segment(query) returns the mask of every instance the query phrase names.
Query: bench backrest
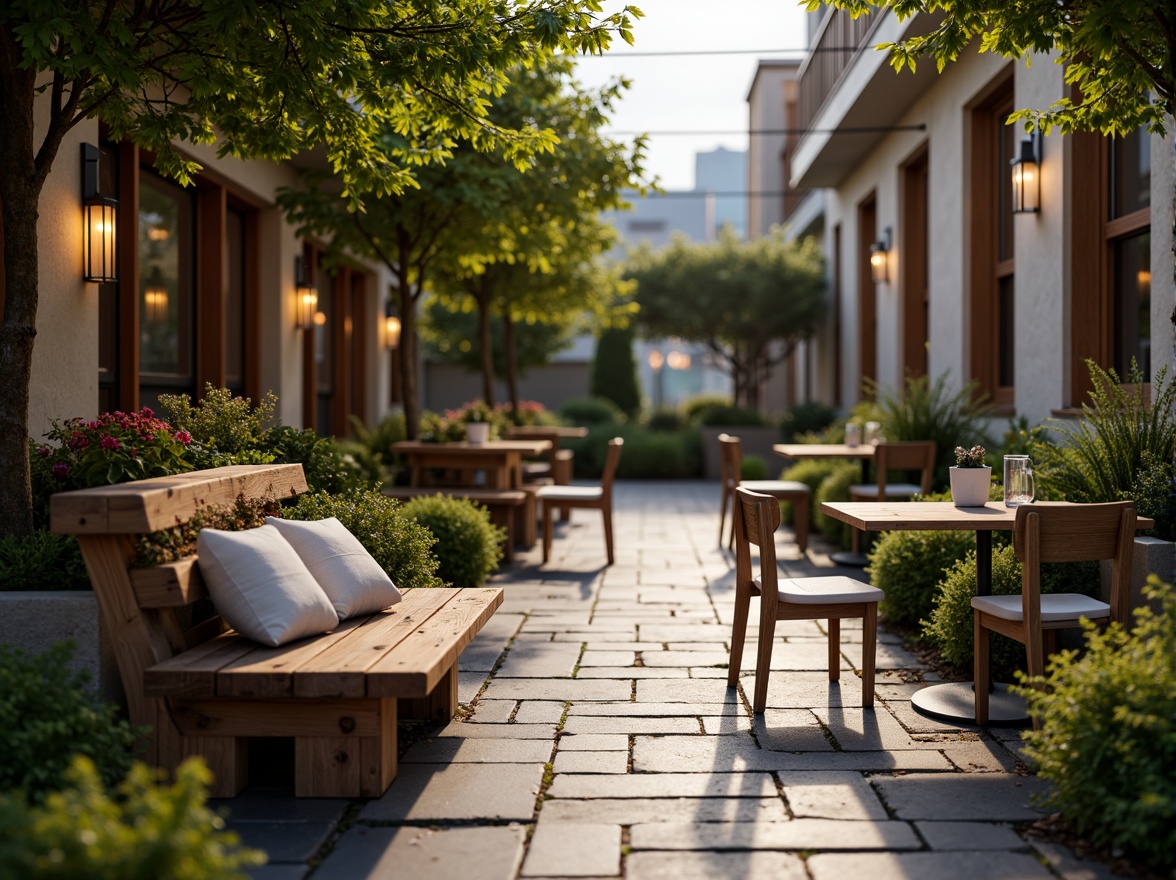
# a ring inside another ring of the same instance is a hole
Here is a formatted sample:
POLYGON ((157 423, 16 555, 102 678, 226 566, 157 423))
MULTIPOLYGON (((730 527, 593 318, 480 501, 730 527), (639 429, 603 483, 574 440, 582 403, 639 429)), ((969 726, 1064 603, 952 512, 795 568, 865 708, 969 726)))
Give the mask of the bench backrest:
POLYGON ((144 670, 220 634, 226 627, 217 615, 191 626, 191 614, 184 611, 207 594, 193 557, 158 566, 132 567, 135 537, 189 522, 196 513, 210 506, 232 504, 241 496, 247 500, 284 499, 308 490, 301 464, 229 466, 117 485, 58 493, 50 499, 50 531, 76 535, 94 588, 102 620, 112 644, 134 723, 153 723, 153 708, 141 693, 144 670))

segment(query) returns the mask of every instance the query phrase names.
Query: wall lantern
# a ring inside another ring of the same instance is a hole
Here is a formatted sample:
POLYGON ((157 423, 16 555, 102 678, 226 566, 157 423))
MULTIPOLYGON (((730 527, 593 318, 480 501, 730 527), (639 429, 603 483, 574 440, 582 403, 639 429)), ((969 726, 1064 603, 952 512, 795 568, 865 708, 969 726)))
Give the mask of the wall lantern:
POLYGON ((395 305, 389 300, 386 304, 385 313, 385 347, 390 350, 395 349, 399 347, 401 331, 401 323, 399 318, 395 313, 395 305))
POLYGON ((100 151, 95 145, 83 144, 83 239, 84 281, 101 283, 117 281, 116 246, 118 200, 99 194, 99 169, 100 151))
POLYGON ((168 316, 168 291, 159 267, 155 267, 152 271, 151 277, 144 290, 145 319, 150 325, 161 325, 166 323, 168 316))
POLYGON ((318 295, 316 289, 311 285, 306 277, 304 261, 302 257, 296 255, 295 260, 296 312, 296 327, 300 329, 309 329, 315 325, 318 313, 318 295))
POLYGON ((1040 130, 1021 140, 1019 154, 1010 160, 1012 179, 1012 213, 1035 213, 1040 211, 1040 165, 1042 153, 1042 138, 1040 130))
POLYGON ((871 277, 874 283, 885 283, 888 279, 888 255, 891 248, 892 232, 891 227, 886 227, 882 239, 873 243, 870 248, 870 255, 871 277))

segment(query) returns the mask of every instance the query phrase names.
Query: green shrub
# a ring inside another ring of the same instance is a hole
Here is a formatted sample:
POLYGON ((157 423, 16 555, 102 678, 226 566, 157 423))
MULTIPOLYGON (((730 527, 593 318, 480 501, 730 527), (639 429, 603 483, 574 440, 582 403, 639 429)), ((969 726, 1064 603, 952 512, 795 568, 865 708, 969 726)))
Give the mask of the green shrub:
POLYGON ((383 463, 382 456, 372 452, 368 446, 357 440, 346 440, 336 439, 333 444, 346 465, 353 468, 358 472, 361 483, 376 488, 386 480, 387 476, 383 463))
POLYGON ((713 407, 731 407, 733 402, 730 398, 725 396, 704 394, 695 396, 686 401, 683 408, 687 421, 694 424, 698 424, 702 413, 706 410, 713 407))
POLYGON ((757 455, 747 455, 742 458, 740 480, 763 480, 767 478, 767 466, 763 458, 757 455))
POLYGON ((882 434, 889 441, 935 440, 937 446, 937 457, 933 485, 939 489, 949 485, 949 467, 954 465, 954 450, 957 445, 969 448, 976 445, 989 446, 986 429, 986 421, 990 408, 976 397, 976 382, 954 390, 948 386, 948 373, 943 373, 932 382, 927 376, 908 377, 901 392, 896 393, 882 386, 874 385, 881 413, 882 434))
MULTIPOLYGON (((961 666, 971 666, 974 654, 974 632, 971 599, 975 594, 977 581, 976 557, 973 549, 966 557, 948 569, 936 595, 930 617, 923 621, 923 634, 937 646, 946 661, 961 666)), ((1041 567, 1041 593, 1071 592, 1097 596, 1101 587, 1098 562, 1048 563, 1041 567)), ((994 546, 992 554, 992 595, 1010 595, 1021 594, 1022 570, 1011 543, 1003 546, 994 546)), ((1017 670, 1025 670, 1025 646, 1002 635, 991 633, 990 640, 992 658, 991 667, 994 680, 1012 681, 1017 670)))
POLYGON ((1168 541, 1176 537, 1176 514, 1171 507, 1170 489, 1176 470, 1172 460, 1176 451, 1176 383, 1167 381, 1167 367, 1158 371, 1149 393, 1144 389, 1144 376, 1135 369, 1127 378, 1130 386, 1123 386, 1115 372, 1102 370, 1092 361, 1087 361, 1093 384, 1089 405, 1084 404, 1079 422, 1047 421, 1060 437, 1059 447, 1039 446, 1038 477, 1047 496, 1075 502, 1089 503, 1134 500, 1139 515, 1156 518, 1156 532, 1168 541))
POLYGON ((564 402, 559 409, 559 415, 566 422, 573 425, 590 427, 595 425, 618 424, 624 420, 624 414, 611 400, 601 397, 591 397, 587 398, 574 398, 564 402))
POLYGON ((87 675, 67 668, 74 649, 71 643, 56 643, 41 654, 30 655, 10 645, 0 644, 0 759, 0 791, 21 790, 32 802, 39 802, 47 794, 64 786, 64 775, 74 754, 85 755, 95 763, 97 773, 108 787, 122 780, 132 765, 136 736, 130 725, 119 719, 116 707, 101 702, 87 687, 87 675))
POLYGON ((0 876, 35 878, 41 880, 232 880, 247 877, 244 868, 265 863, 264 853, 242 847, 237 833, 224 831, 224 821, 205 805, 211 775, 200 759, 189 759, 177 769, 175 783, 167 786, 145 765, 137 762, 112 797, 104 788, 100 775, 91 761, 78 755, 65 774, 66 789, 49 795, 42 805, 31 805, 17 793, 0 794, 0 876))
POLYGON ((187 522, 139 536, 135 539, 133 566, 153 566, 177 561, 196 554, 199 533, 204 527, 227 531, 243 531, 264 525, 266 516, 282 516, 282 509, 278 500, 272 497, 246 499, 242 493, 230 504, 206 505, 198 509, 187 522))
POLYGON ((299 497, 296 503, 283 511, 285 518, 306 521, 336 517, 360 542, 400 589, 443 586, 437 574, 438 561, 432 550, 436 539, 430 531, 404 514, 398 501, 371 490, 332 496, 324 492, 307 493, 299 497))
POLYGON ((641 397, 633 348, 634 332, 631 327, 604 329, 598 339, 590 377, 590 393, 595 397, 609 400, 622 412, 629 416, 636 414, 641 407, 641 397))
POLYGON ((670 407, 661 407, 650 414, 646 422, 646 426, 650 431, 671 432, 683 429, 686 425, 686 419, 680 410, 670 407))
POLYGON ((267 393, 255 409, 249 398, 234 396, 231 391, 206 383, 203 397, 194 407, 188 395, 159 395, 159 406, 173 427, 188 432, 192 439, 191 457, 198 469, 234 464, 260 464, 272 460, 264 450, 266 433, 274 422, 277 398, 272 392, 267 393))
POLYGON ((597 480, 601 478, 608 448, 608 441, 615 437, 622 437, 625 441, 617 472, 618 479, 672 479, 695 478, 701 473, 703 452, 701 437, 696 429, 685 429, 673 432, 653 432, 633 423, 621 426, 610 424, 590 428, 587 437, 565 440, 560 445, 573 451, 575 475, 580 478, 597 480))
POLYGON ((333 439, 319 438, 311 428, 301 430, 288 426, 279 426, 270 430, 266 437, 267 451, 273 454, 273 462, 278 463, 297 463, 302 465, 308 486, 312 492, 323 491, 333 494, 352 492, 372 487, 368 477, 358 465, 343 454, 333 439))
POLYGON ((932 613, 938 588, 946 570, 975 549, 974 533, 961 531, 893 531, 883 533, 875 539, 869 557, 869 564, 865 570, 871 584, 884 591, 885 595, 879 609, 888 622, 904 626, 916 626, 932 613))
POLYGON ((489 574, 496 568, 501 557, 500 542, 505 538, 504 530, 492 525, 489 512, 485 507, 463 499, 438 494, 414 499, 403 505, 402 514, 428 529, 436 539, 433 551, 439 560, 438 575, 445 583, 460 587, 477 587, 484 584, 489 574))
MULTIPOLYGON (((817 508, 815 503, 817 491, 822 481, 836 470, 841 463, 833 459, 812 459, 800 459, 796 464, 784 469, 780 476, 780 480, 799 481, 808 486, 810 491, 810 515, 809 522, 815 525, 817 508)), ((792 507, 791 502, 781 502, 782 517, 787 524, 793 524, 792 507)))
POLYGON ((989 464, 993 466, 995 475, 1002 479, 1001 470, 1004 455, 1028 455, 1036 459, 1040 457, 1040 447, 1054 444, 1045 425, 1030 426, 1026 416, 1022 415, 1009 421, 1008 427, 1002 438, 999 449, 989 451, 989 464))
POLYGON ((36 530, 26 536, 0 536, 0 591, 89 590, 91 585, 76 537, 69 535, 56 535, 44 530, 36 530))
POLYGON ((1025 731, 1026 755, 1037 764, 1037 772, 1052 784, 1045 804, 1058 812, 1086 839, 1108 850, 1122 850, 1161 869, 1176 865, 1176 596, 1153 575, 1149 579, 1149 596, 1160 603, 1160 614, 1146 607, 1135 610, 1135 623, 1130 631, 1114 623, 1103 633, 1090 623, 1085 625, 1086 650, 1083 656, 1072 650, 1059 653, 1048 663, 1042 689, 1026 688, 1019 691, 1028 701, 1030 714, 1041 721, 1040 730, 1025 731))
POLYGON ((820 509, 823 503, 831 501, 850 501, 849 487, 860 482, 861 476, 860 466, 854 462, 836 462, 834 470, 822 480, 813 496, 814 515, 812 522, 827 540, 844 548, 849 548, 851 539, 851 526, 829 516, 820 509))
POLYGON ((785 442, 793 442, 797 436, 821 432, 837 421, 838 415, 837 410, 818 402, 811 401, 794 405, 786 412, 781 420, 781 432, 785 442))
POLYGON ((740 406, 712 404, 700 411, 698 418, 699 424, 709 426, 767 426, 771 424, 770 420, 756 408, 740 406))

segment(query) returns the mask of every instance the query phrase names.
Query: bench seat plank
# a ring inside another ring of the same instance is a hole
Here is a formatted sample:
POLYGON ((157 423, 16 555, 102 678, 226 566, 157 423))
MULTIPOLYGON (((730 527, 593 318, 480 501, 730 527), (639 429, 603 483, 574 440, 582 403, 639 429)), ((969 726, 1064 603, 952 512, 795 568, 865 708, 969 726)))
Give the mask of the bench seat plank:
POLYGON ((369 668, 366 679, 369 697, 411 697, 429 693, 456 662, 461 650, 468 644, 503 601, 503 590, 499 588, 466 588, 402 642, 396 651, 388 654, 369 668))
POLYGON ((147 696, 158 697, 174 696, 211 697, 216 695, 216 674, 220 669, 252 652, 263 649, 258 644, 229 631, 201 644, 189 648, 182 653, 147 668, 143 673, 143 691, 147 696))

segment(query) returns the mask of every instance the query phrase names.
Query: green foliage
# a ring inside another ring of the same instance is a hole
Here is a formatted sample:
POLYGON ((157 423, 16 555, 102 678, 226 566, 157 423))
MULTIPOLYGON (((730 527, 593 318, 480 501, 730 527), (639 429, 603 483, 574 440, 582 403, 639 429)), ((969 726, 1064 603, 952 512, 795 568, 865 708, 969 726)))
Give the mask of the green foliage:
POLYGON ((0 591, 90 590, 90 580, 75 536, 54 534, 42 529, 38 529, 23 537, 11 535, 0 537, 0 591))
POLYGON ((1146 607, 1135 610, 1135 623, 1129 632, 1117 622, 1102 632, 1093 624, 1085 623, 1086 652, 1064 651, 1050 659, 1040 689, 1025 687, 1018 690, 1028 701, 1030 714, 1041 721, 1040 729, 1025 731, 1026 755, 1035 763, 1038 774, 1052 783, 1045 805, 1059 812, 1083 837, 1106 850, 1123 851, 1161 869, 1176 865, 1176 600, 1171 587, 1150 576, 1148 595, 1161 606, 1158 614, 1146 607))
MULTIPOLYGON (((799 481, 807 485, 810 491, 810 515, 809 522, 814 524, 814 528, 819 528, 815 525, 817 510, 816 499, 817 491, 823 480, 837 470, 842 463, 831 459, 812 459, 801 459, 795 464, 783 470, 780 476, 781 480, 799 481)), ((789 524, 793 523, 791 503, 783 501, 781 508, 784 521, 789 524)))
POLYGON ((618 424, 624 421, 624 414, 611 399, 600 397, 590 397, 588 398, 574 398, 566 401, 559 407, 559 416, 567 423, 579 426, 586 426, 618 424))
POLYGON ((815 401, 793 405, 784 415, 781 421, 781 431, 784 442, 794 442, 797 436, 820 432, 834 424, 838 417, 837 410, 815 401))
POLYGON ((833 501, 850 501, 849 487, 861 481, 861 469, 855 462, 837 462, 829 475, 822 480, 813 496, 814 515, 811 521, 815 527, 831 542, 847 549, 850 545, 851 533, 850 526, 824 513, 821 509, 823 503, 833 501))
POLYGON ((438 576, 446 583, 458 587, 475 587, 482 586, 501 558, 500 542, 505 539, 505 531, 491 524, 489 511, 484 507, 471 501, 438 494, 413 499, 403 506, 402 515, 413 520, 430 531, 436 539, 433 550, 439 561, 438 576))
POLYGON ((279 501, 271 497, 247 499, 240 494, 232 504, 207 505, 197 510, 187 522, 148 534, 137 537, 134 546, 135 553, 133 564, 137 566, 149 566, 170 563, 196 554, 198 533, 206 527, 225 531, 242 531, 264 525, 266 516, 282 516, 279 501))
POLYGON ((1051 419, 1048 423, 1060 437, 1060 445, 1039 447, 1038 478, 1049 497, 1084 503, 1135 500, 1138 515, 1156 518, 1156 532, 1168 541, 1176 536, 1176 513, 1172 508, 1170 493, 1176 468, 1173 464, 1176 446, 1176 383, 1168 381, 1166 366, 1157 373, 1148 397, 1138 370, 1126 378, 1131 385, 1123 386, 1114 370, 1104 371, 1091 361, 1087 361, 1093 383, 1089 404, 1082 405, 1082 418, 1075 423, 1051 419))
POLYGON ((562 424, 558 414, 549 410, 541 403, 531 400, 519 400, 517 414, 513 403, 507 402, 496 407, 511 424, 523 426, 557 426, 562 424))
POLYGON ((745 455, 741 461, 741 480, 762 480, 767 478, 767 467, 763 457, 756 455, 745 455))
POLYGON ((624 479, 682 479, 695 478, 701 473, 703 453, 701 437, 695 429, 686 429, 675 431, 651 431, 639 425, 631 424, 623 425, 605 424, 592 427, 585 438, 572 438, 561 442, 561 446, 574 451, 575 475, 580 478, 597 480, 601 478, 608 448, 608 441, 619 436, 626 441, 618 464, 617 477, 624 479))
POLYGON ((249 398, 233 396, 231 391, 206 383, 203 398, 193 407, 188 394, 159 396, 159 406, 173 427, 188 432, 192 441, 190 456, 197 470, 231 464, 253 464, 268 463, 273 458, 259 451, 264 444, 266 433, 274 421, 278 397, 269 391, 255 409, 249 398))
POLYGON ((662 407, 650 413, 646 420, 646 427, 652 431, 671 432, 683 429, 687 424, 684 415, 679 409, 671 407, 662 407))
POLYGON ((159 773, 138 762, 111 795, 92 761, 80 755, 76 756, 64 775, 65 788, 49 795, 41 805, 31 805, 18 793, 0 794, 0 876, 61 880, 246 880, 245 868, 265 863, 264 853, 242 847, 237 833, 224 831, 224 820, 206 806, 207 790, 213 777, 199 757, 187 760, 177 770, 174 784, 162 783, 159 773))
POLYGON ((935 440, 937 445, 937 458, 933 481, 934 487, 943 488, 949 484, 949 468, 954 462, 954 448, 960 446, 989 445, 985 422, 991 408, 976 398, 976 382, 961 388, 949 387, 949 373, 943 373, 932 382, 927 376, 907 377, 901 393, 873 384, 881 412, 882 433, 887 440, 900 441, 935 440))
POLYGON ((344 455, 335 441, 329 438, 319 438, 311 428, 302 430, 283 425, 271 429, 266 436, 266 451, 273 455, 274 463, 297 463, 302 465, 309 489, 313 492, 324 491, 334 494, 353 492, 370 487, 373 483, 358 463, 344 455))
POLYGON ((718 404, 713 404, 701 409, 698 413, 697 420, 700 425, 724 427, 733 426, 767 426, 772 423, 756 407, 718 404))
POLYGON ((1043 425, 1030 426, 1026 416, 1022 415, 1014 419, 1010 419, 1008 428, 1002 438, 999 452, 989 451, 989 461, 994 468, 994 473, 998 473, 1005 455, 1028 455, 1036 460, 1039 456, 1039 448, 1053 443, 1047 427, 1043 425))
MULTIPOLYGON (((949 569, 941 582, 930 617, 923 621, 924 635, 935 644, 948 662, 962 666, 970 666, 974 655, 974 635, 971 599, 976 593, 977 575, 975 549, 949 569)), ((1054 563, 1042 565, 1041 593, 1074 592, 1097 597, 1100 587, 1099 567, 1097 562, 1082 563, 1054 563)), ((994 546, 992 554, 992 595, 1012 595, 1021 593, 1022 569, 1012 546, 994 546)), ((993 632, 990 637, 993 675, 996 680, 1011 681, 1017 670, 1024 670, 1026 662, 1024 645, 993 632)))
POLYGON ((39 655, 29 655, 9 645, 0 644, 0 755, 0 792, 18 789, 34 802, 40 802, 47 793, 61 789, 65 783, 63 777, 74 754, 84 755, 94 762, 97 774, 108 787, 122 780, 132 765, 136 737, 132 728, 119 718, 116 706, 102 703, 86 686, 87 676, 67 668, 74 649, 71 643, 56 643, 39 655))
POLYGON ((353 432, 357 440, 368 448, 372 454, 386 456, 390 454, 392 444, 407 439, 407 434, 404 416, 402 412, 391 412, 372 428, 367 428, 353 415, 351 419, 353 432))
POLYGON ((383 463, 382 456, 372 452, 368 446, 357 440, 335 439, 334 444, 335 450, 345 464, 356 471, 361 485, 377 487, 386 480, 387 476, 383 463))
POLYGON ((798 342, 810 336, 825 313, 825 285, 822 250, 813 239, 786 242, 781 231, 746 242, 740 241, 730 229, 724 229, 715 242, 693 242, 679 236, 667 247, 655 251, 644 247, 630 258, 625 274, 638 283, 639 322, 650 336, 673 336, 708 346, 731 370, 737 403, 753 402, 765 369, 787 358, 798 342))
POLYGON ((887 621, 902 626, 916 626, 932 612, 938 588, 946 570, 975 550, 975 540, 972 532, 934 530, 930 531, 894 531, 882 533, 874 542, 869 555, 869 564, 865 570, 871 584, 884 591, 885 595, 879 610, 887 621))
POLYGON ((683 410, 686 418, 690 423, 698 424, 702 413, 712 406, 729 407, 733 405, 731 398, 725 396, 704 394, 692 397, 684 403, 683 410))
MULTIPOLYGON (((444 298, 429 299, 423 308, 420 329, 428 358, 457 365, 469 372, 479 372, 482 366, 477 311, 466 302, 449 306, 444 298)), ((556 322, 538 319, 515 324, 515 364, 520 374, 525 375, 529 370, 546 365, 556 355, 571 345, 578 323, 570 318, 556 322)), ((495 314, 490 321, 493 370, 500 377, 506 373, 506 346, 504 322, 501 316, 495 314)))
POLYGON ((595 397, 608 399, 614 403, 620 411, 631 417, 637 413, 641 405, 641 395, 637 377, 637 369, 633 351, 634 330, 630 327, 610 327, 604 329, 599 336, 593 361, 590 382, 590 393, 595 397))
POLYGON ((289 519, 307 521, 336 517, 360 542, 400 589, 443 586, 437 575, 438 561, 432 549, 436 541, 431 532, 405 515, 399 502, 375 491, 367 490, 331 496, 322 491, 305 493, 292 507, 284 509, 284 515, 289 519))

